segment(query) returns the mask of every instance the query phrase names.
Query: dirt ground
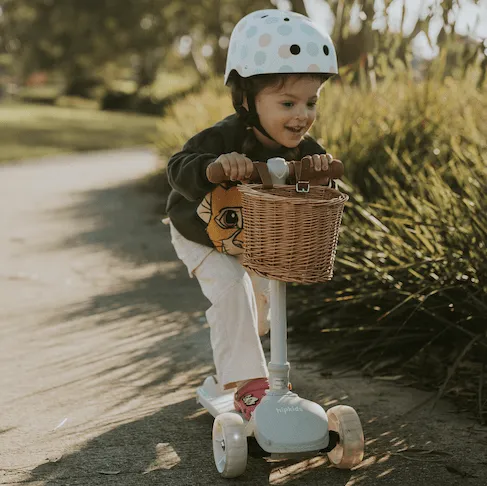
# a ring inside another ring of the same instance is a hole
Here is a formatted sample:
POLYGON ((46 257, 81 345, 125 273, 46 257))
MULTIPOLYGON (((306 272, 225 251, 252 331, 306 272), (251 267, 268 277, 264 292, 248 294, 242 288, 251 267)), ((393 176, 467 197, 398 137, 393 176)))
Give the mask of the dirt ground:
MULTIPOLYGON (((213 464, 211 438, 212 418, 195 403, 195 388, 213 370, 208 326, 203 315, 207 305, 196 281, 189 279, 171 246, 167 227, 161 224, 154 209, 159 205, 155 196, 139 191, 137 182, 155 168, 156 156, 147 150, 125 150, 48 158, 0 167, 0 451, 0 484, 88 486, 109 485, 220 485, 233 483, 219 477, 213 464)), ((324 377, 314 363, 300 362, 301 349, 290 342, 291 377, 295 391, 327 408, 337 403, 351 404, 359 412, 366 436, 365 461, 351 472, 332 469, 324 457, 278 463, 250 457, 246 474, 232 482, 241 485, 323 485, 346 486, 396 485, 407 486, 487 485, 487 429, 453 412, 448 402, 443 401, 432 411, 426 402, 430 395, 354 374, 324 377)))

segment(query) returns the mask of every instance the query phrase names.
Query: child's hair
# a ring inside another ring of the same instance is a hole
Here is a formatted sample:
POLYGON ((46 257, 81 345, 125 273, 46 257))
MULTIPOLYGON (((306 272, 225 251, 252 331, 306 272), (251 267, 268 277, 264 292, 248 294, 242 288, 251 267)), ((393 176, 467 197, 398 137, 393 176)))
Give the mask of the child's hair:
MULTIPOLYGON (((290 75, 288 74, 267 74, 257 75, 246 78, 244 78, 233 72, 230 76, 227 83, 231 89, 232 102, 236 112, 243 105, 244 99, 244 95, 256 97, 264 88, 273 87, 277 89, 281 89, 290 75)), ((262 148, 262 144, 256 137, 253 130, 249 128, 242 147, 242 152, 246 154, 250 158, 262 148)), ((318 79, 323 84, 331 75, 313 73, 292 74, 299 79, 304 78, 318 79)), ((300 154, 298 146, 287 151, 283 156, 288 160, 297 160, 300 154)))

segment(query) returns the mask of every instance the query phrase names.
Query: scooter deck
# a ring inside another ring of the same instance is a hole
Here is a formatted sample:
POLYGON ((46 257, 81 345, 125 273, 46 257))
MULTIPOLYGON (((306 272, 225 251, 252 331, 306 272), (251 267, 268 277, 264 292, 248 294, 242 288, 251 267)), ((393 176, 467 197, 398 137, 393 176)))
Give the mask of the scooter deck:
POLYGON ((214 417, 222 413, 229 412, 235 412, 234 403, 234 397, 235 389, 227 390, 222 390, 215 377, 209 375, 205 380, 202 386, 197 388, 197 402, 209 411, 210 414, 214 417))

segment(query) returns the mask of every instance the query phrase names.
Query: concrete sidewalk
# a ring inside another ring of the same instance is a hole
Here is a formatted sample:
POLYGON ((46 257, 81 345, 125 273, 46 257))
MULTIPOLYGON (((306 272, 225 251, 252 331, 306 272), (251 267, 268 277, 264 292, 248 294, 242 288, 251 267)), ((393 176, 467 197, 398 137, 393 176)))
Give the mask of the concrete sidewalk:
MULTIPOLYGON (((195 388, 212 370, 209 331, 203 315, 207 304, 195 280, 190 280, 171 247, 168 231, 153 211, 159 201, 137 189, 135 182, 155 168, 155 155, 140 149, 57 157, 0 167, 0 447, 0 484, 59 485, 220 485, 232 483, 219 477, 213 463, 211 437, 212 418, 195 403, 195 388)), ((240 485, 304 485, 365 486, 382 484, 408 486, 487 485, 487 430, 453 413, 443 401, 431 414, 427 406, 418 407, 429 395, 353 375, 324 379, 315 366, 299 362, 301 351, 291 344, 292 383, 297 392, 328 407, 338 402, 353 405, 362 417, 367 443, 365 462, 354 471, 339 471, 329 467, 325 458, 277 463, 251 457, 246 474, 233 482, 240 485)))

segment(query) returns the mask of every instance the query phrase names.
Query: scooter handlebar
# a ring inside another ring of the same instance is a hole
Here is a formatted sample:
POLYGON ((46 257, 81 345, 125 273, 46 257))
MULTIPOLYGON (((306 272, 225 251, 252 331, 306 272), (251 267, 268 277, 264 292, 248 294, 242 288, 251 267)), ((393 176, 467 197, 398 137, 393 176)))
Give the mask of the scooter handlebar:
MULTIPOLYGON (((331 162, 327 171, 318 171, 310 170, 310 182, 312 185, 314 181, 321 180, 326 177, 333 179, 339 179, 343 176, 344 170, 342 162, 336 159, 331 162)), ((207 169, 208 180, 213 183, 222 183, 230 180, 227 175, 225 175, 222 165, 219 163, 211 163, 207 169)), ((262 182, 255 163, 252 174, 248 181, 252 183, 258 183, 262 182)), ((293 179, 295 178, 295 163, 292 161, 287 163, 289 170, 289 177, 293 179)))

